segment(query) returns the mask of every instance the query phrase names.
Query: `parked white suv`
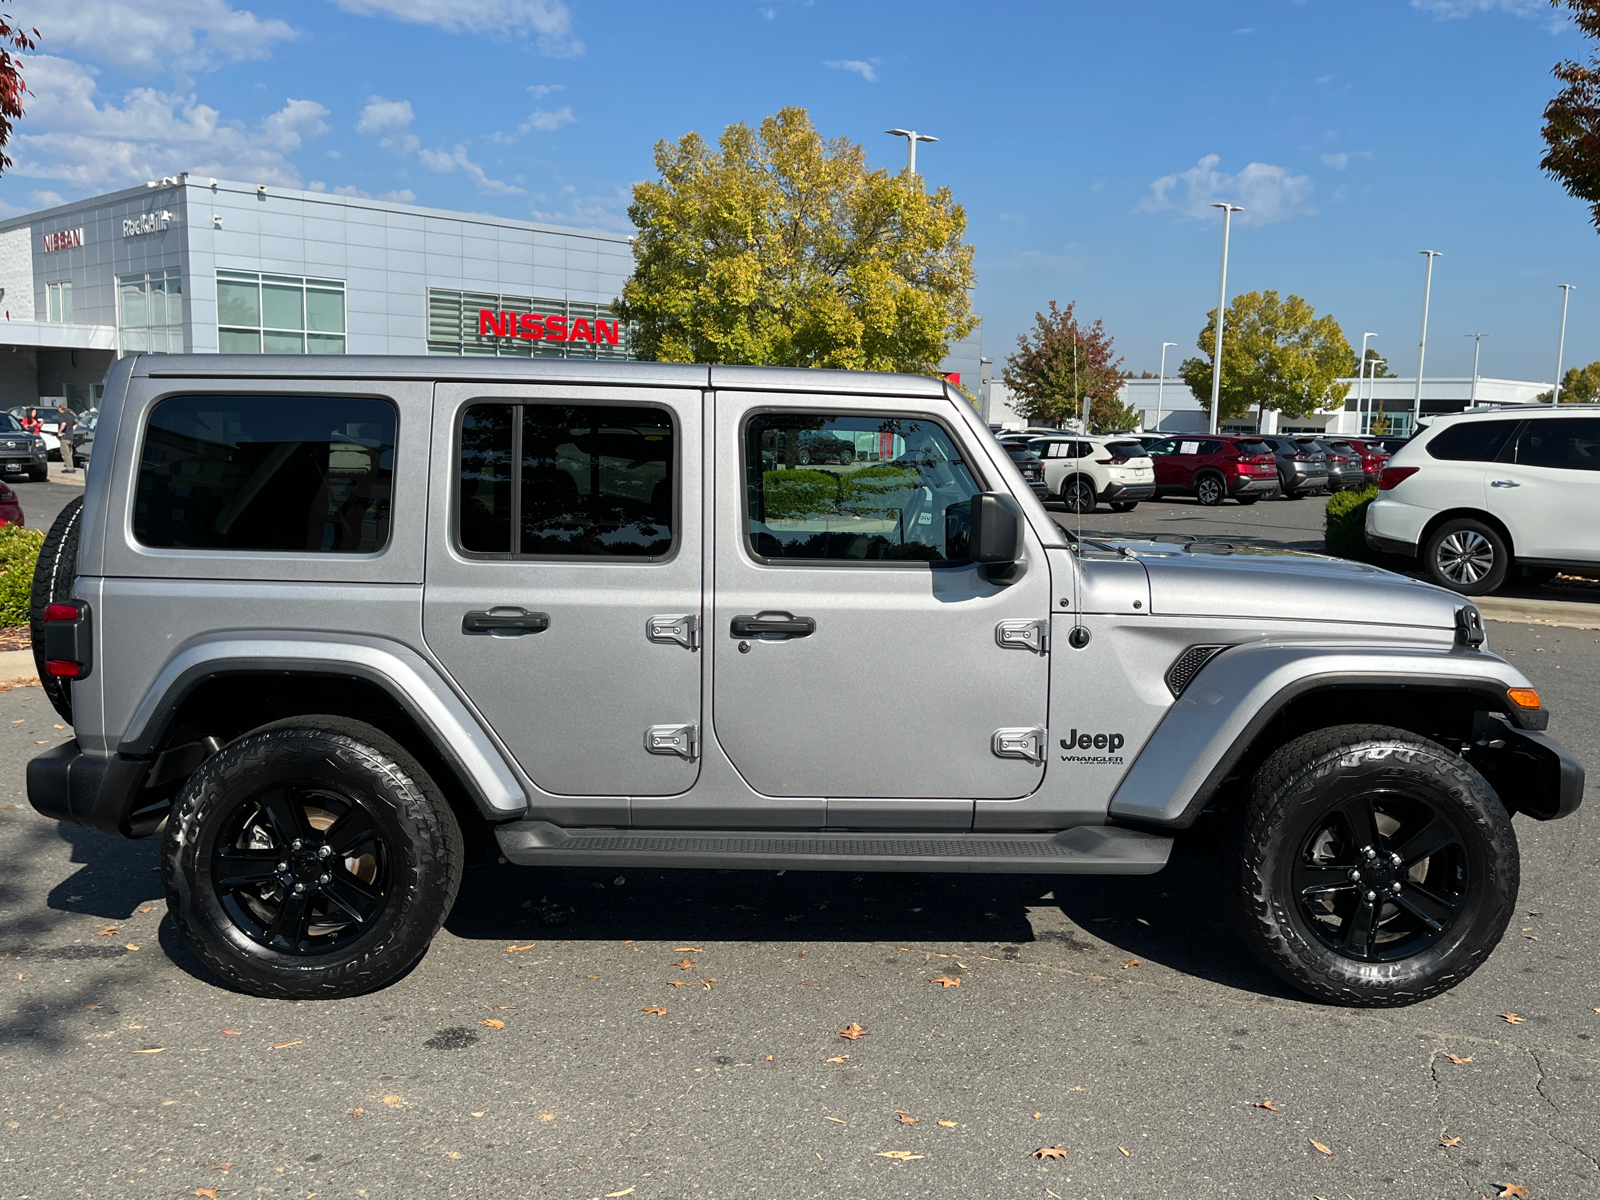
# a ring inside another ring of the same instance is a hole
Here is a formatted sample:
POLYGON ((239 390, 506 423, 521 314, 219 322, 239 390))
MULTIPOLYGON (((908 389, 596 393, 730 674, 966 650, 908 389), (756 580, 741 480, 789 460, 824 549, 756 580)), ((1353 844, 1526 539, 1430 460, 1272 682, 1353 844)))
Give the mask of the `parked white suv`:
POLYGON ((1056 435, 1037 438, 1028 447, 1042 459, 1049 499, 1062 501, 1071 512, 1093 512, 1098 502, 1106 501, 1115 512, 1133 511, 1139 501, 1155 495, 1154 466, 1144 445, 1131 435, 1056 435))
POLYGON ((1417 557, 1431 581, 1466 595, 1489 594, 1512 580, 1544 581, 1563 568, 1600 569, 1600 405, 1562 405, 1555 407, 1465 413, 1441 418, 1400 449, 1381 473, 1379 497, 1367 508, 1366 541, 1376 549, 1417 557))

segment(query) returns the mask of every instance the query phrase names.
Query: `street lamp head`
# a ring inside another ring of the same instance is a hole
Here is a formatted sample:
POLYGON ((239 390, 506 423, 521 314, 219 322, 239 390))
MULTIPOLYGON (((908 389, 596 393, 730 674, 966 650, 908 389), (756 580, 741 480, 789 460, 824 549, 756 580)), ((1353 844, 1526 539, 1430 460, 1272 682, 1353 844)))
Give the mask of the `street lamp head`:
POLYGON ((926 142, 936 142, 940 140, 933 136, 920 134, 915 135, 917 141, 926 142))
POLYGON ((1243 207, 1224 202, 1212 202, 1210 206, 1224 210, 1229 213, 1246 211, 1243 207))
POLYGON ((1430 250, 1422 250, 1417 253, 1431 257, 1437 257, 1442 256, 1442 252, 1438 252, 1430 250))
POLYGON ((894 128, 884 131, 890 135, 909 137, 914 136, 914 131, 897 128, 894 128))

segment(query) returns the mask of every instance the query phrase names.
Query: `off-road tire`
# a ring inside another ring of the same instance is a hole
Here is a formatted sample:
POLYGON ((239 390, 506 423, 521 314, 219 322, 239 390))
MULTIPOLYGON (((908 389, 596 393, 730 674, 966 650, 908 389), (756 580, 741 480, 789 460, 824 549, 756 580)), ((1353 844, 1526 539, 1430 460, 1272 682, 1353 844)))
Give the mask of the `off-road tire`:
POLYGON ((29 616, 30 636, 36 669, 44 694, 65 723, 73 724, 70 680, 50 675, 46 669, 44 623, 45 609, 52 604, 69 600, 76 576, 76 563, 84 502, 81 496, 70 500, 54 521, 41 546, 31 586, 29 616))
POLYGON ((1194 483, 1194 492, 1197 500, 1202 506, 1211 507, 1220 505, 1227 496, 1226 486, 1221 476, 1209 473, 1201 475, 1194 483))
POLYGON ((1296 989, 1325 1002, 1356 1007, 1388 1007, 1413 1003, 1449 990, 1479 968, 1499 942, 1514 912, 1520 880, 1519 850, 1508 813, 1491 787, 1475 769, 1445 748, 1408 731, 1377 725, 1346 725, 1309 733, 1280 748, 1257 770, 1237 834, 1235 852, 1224 859, 1227 893, 1241 936, 1267 967, 1296 989), (1434 943, 1410 957, 1386 961, 1363 961, 1342 955, 1309 933, 1288 881, 1302 837, 1340 796, 1385 784, 1418 790, 1454 822, 1466 848, 1471 870, 1463 908, 1434 943))
POLYGON ((45 482, 48 478, 48 467, 30 467, 27 471, 27 476, 30 481, 35 482, 45 482))
POLYGON ((176 800, 162 841, 161 872, 170 915, 191 949, 215 974, 246 992, 263 997, 309 999, 343 998, 380 988, 406 971, 423 955, 454 902, 462 878, 464 841, 448 802, 420 764, 391 738, 369 725, 339 716, 300 716, 261 727, 229 744, 195 771, 176 800), (231 920, 212 883, 214 842, 235 808, 274 782, 305 781, 359 793, 393 851, 388 895, 371 928, 324 954, 292 954, 253 941, 231 920))
POLYGON ((1425 539, 1420 557, 1423 570, 1432 583, 1464 595, 1484 595, 1493 593, 1505 585, 1512 565, 1512 556, 1503 536, 1496 528, 1486 522, 1468 518, 1459 518, 1444 522, 1425 539), (1481 549, 1482 557, 1469 563, 1461 557, 1463 552, 1481 549), (1477 578, 1466 577, 1481 571, 1477 578))

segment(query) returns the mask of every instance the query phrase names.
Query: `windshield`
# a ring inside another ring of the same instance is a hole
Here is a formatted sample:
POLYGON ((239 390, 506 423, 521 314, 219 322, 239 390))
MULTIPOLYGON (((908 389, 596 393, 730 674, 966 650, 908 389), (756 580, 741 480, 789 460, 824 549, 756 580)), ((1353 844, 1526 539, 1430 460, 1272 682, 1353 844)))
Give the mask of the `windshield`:
POLYGON ((1145 446, 1141 443, 1132 441, 1120 441, 1106 444, 1105 449, 1114 457, 1131 458, 1148 456, 1145 446))
POLYGON ((18 433, 25 432, 19 421, 13 416, 8 413, 0 413, 0 432, 7 433, 18 433))
POLYGON ((1244 456, 1250 456, 1269 455, 1273 453, 1272 447, 1266 442, 1261 440, 1241 440, 1236 443, 1239 453, 1244 456))

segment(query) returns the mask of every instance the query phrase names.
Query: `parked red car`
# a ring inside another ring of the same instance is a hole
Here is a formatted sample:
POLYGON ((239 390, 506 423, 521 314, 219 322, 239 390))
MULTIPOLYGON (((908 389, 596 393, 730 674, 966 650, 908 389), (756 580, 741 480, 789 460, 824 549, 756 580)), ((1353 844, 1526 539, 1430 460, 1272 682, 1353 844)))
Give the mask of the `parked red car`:
POLYGON ((1276 456, 1271 446, 1254 436, 1176 437, 1151 445, 1148 451, 1155 469, 1156 495, 1191 494, 1204 506, 1216 506, 1230 496, 1246 506, 1264 497, 1278 496, 1280 485, 1276 456))
POLYGON ((0 483, 0 526, 13 526, 22 527, 25 523, 24 516, 18 496, 13 489, 0 483))
POLYGON ((1376 483, 1392 454, 1376 441, 1365 438, 1344 438, 1333 444, 1337 447, 1348 446, 1358 456, 1362 467, 1365 485, 1376 483))

